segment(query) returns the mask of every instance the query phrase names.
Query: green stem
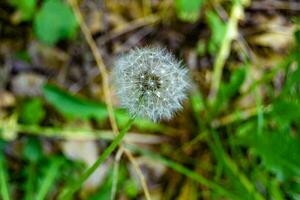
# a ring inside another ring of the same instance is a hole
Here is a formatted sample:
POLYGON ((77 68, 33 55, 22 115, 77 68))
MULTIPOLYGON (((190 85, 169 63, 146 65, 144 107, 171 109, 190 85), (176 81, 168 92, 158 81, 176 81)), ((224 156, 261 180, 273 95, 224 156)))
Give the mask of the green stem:
POLYGON ((37 194, 36 200, 41 200, 46 199, 47 194, 50 190, 53 185, 54 185, 55 181, 56 178, 59 173, 59 170, 62 164, 62 160, 53 160, 50 165, 50 166, 47 171, 46 175, 42 181, 41 184, 41 186, 37 194))
POLYGON ((124 129, 122 129, 113 141, 104 151, 99 157, 95 163, 82 175, 78 181, 62 192, 58 199, 62 200, 66 200, 71 198, 72 196, 81 186, 100 165, 101 163, 105 161, 108 156, 113 152, 120 143, 125 135, 125 134, 130 128, 135 118, 132 118, 127 124, 124 129))
POLYGON ((27 180, 25 186, 25 195, 24 199, 27 200, 32 200, 34 195, 33 196, 34 190, 34 182, 36 175, 35 177, 36 168, 35 170, 36 166, 36 163, 34 162, 30 162, 28 168, 27 166, 27 171, 28 175, 27 176, 27 180))
POLYGON ((7 176, 8 174, 6 168, 5 158, 2 153, 1 151, 0 156, 0 185, 1 195, 1 199, 5 200, 9 200, 10 199, 9 194, 8 183, 7 176))

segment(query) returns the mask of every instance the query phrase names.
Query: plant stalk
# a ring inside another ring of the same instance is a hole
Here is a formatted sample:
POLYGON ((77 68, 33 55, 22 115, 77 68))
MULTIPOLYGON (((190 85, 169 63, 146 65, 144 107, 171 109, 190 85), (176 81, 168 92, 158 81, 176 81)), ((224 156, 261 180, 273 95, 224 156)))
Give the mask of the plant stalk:
POLYGON ((135 118, 131 118, 133 119, 130 119, 125 127, 120 132, 115 138, 113 141, 104 151, 99 157, 95 163, 88 169, 86 171, 80 178, 80 179, 68 188, 62 192, 58 199, 61 200, 67 200, 71 198, 72 196, 82 185, 95 171, 100 165, 100 164, 104 162, 109 155, 113 152, 120 143, 125 135, 125 134, 130 128, 135 118))

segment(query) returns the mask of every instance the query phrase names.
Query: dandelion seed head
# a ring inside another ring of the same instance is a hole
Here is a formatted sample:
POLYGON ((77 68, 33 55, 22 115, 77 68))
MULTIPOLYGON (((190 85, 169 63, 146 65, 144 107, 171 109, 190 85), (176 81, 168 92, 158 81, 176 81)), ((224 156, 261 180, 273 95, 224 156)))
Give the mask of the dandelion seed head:
POLYGON ((181 102, 186 98, 186 93, 189 86, 189 80, 186 69, 182 66, 181 62, 177 61, 174 56, 165 49, 159 48, 136 48, 118 58, 114 66, 113 73, 113 77, 118 96, 122 107, 126 108, 131 114, 152 119, 153 121, 157 121, 161 119, 170 119, 176 111, 182 108, 181 102))

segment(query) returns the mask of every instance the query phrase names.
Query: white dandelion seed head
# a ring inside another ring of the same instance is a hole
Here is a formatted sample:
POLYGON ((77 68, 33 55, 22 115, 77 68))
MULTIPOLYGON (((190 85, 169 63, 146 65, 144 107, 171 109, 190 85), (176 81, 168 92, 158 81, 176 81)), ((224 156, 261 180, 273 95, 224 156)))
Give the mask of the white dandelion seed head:
POLYGON ((186 98, 186 93, 189 86, 189 78, 187 73, 187 69, 183 68, 181 62, 177 61, 174 56, 165 49, 159 48, 135 48, 128 53, 118 58, 113 69, 113 77, 118 96, 122 107, 126 108, 131 114, 152 119, 153 121, 157 121, 161 119, 170 119, 176 110, 182 108, 181 102, 186 98))

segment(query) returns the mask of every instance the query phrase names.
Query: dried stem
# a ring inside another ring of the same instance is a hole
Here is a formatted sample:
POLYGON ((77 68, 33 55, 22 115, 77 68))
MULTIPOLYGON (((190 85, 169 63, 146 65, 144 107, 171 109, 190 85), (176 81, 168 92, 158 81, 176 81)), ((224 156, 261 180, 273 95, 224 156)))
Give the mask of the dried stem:
MULTIPOLYGON (((114 134, 118 136, 119 132, 115 118, 114 114, 113 109, 110 91, 108 73, 104 64, 100 53, 92 37, 92 35, 86 24, 83 19, 81 12, 77 4, 76 0, 68 0, 69 3, 73 10, 81 29, 86 40, 90 48, 95 59, 97 65, 99 69, 101 75, 104 94, 105 102, 107 106, 110 123, 112 127, 114 134)), ((132 163, 140 179, 144 192, 146 199, 149 200, 151 199, 148 188, 143 175, 140 168, 139 167, 136 163, 134 158, 130 151, 126 150, 120 143, 119 148, 123 149, 126 155, 132 163)))
MULTIPOLYGON (((124 148, 125 153, 128 157, 128 158, 132 164, 138 176, 139 177, 143 188, 147 188, 146 182, 141 170, 138 164, 135 159, 131 153, 128 149, 124 148)), ((151 198, 150 194, 148 190, 144 190, 145 195, 146 199, 151 199, 151 198)))
POLYGON ((113 110, 112 101, 110 92, 109 83, 108 73, 105 66, 100 53, 92 37, 92 35, 90 31, 84 21, 80 10, 76 2, 76 0, 70 0, 68 1, 72 8, 79 24, 85 38, 91 50, 94 57, 97 65, 99 69, 101 75, 105 102, 107 106, 109 118, 113 130, 117 135, 118 133, 118 129, 115 118, 113 110))
POLYGON ((111 200, 114 200, 116 196, 117 190, 118 181, 119 173, 119 167, 121 158, 123 154, 123 149, 119 149, 115 156, 114 164, 113 169, 113 177, 111 193, 111 200))
POLYGON ((211 103, 215 103, 214 102, 217 96, 221 81, 223 68, 228 57, 230 53, 231 46, 231 42, 237 37, 238 21, 242 18, 243 14, 243 4, 242 0, 234 0, 233 6, 231 12, 230 18, 229 18, 224 37, 222 41, 220 49, 218 53, 214 64, 214 68, 213 75, 211 81, 211 88, 210 92, 209 97, 211 103))

